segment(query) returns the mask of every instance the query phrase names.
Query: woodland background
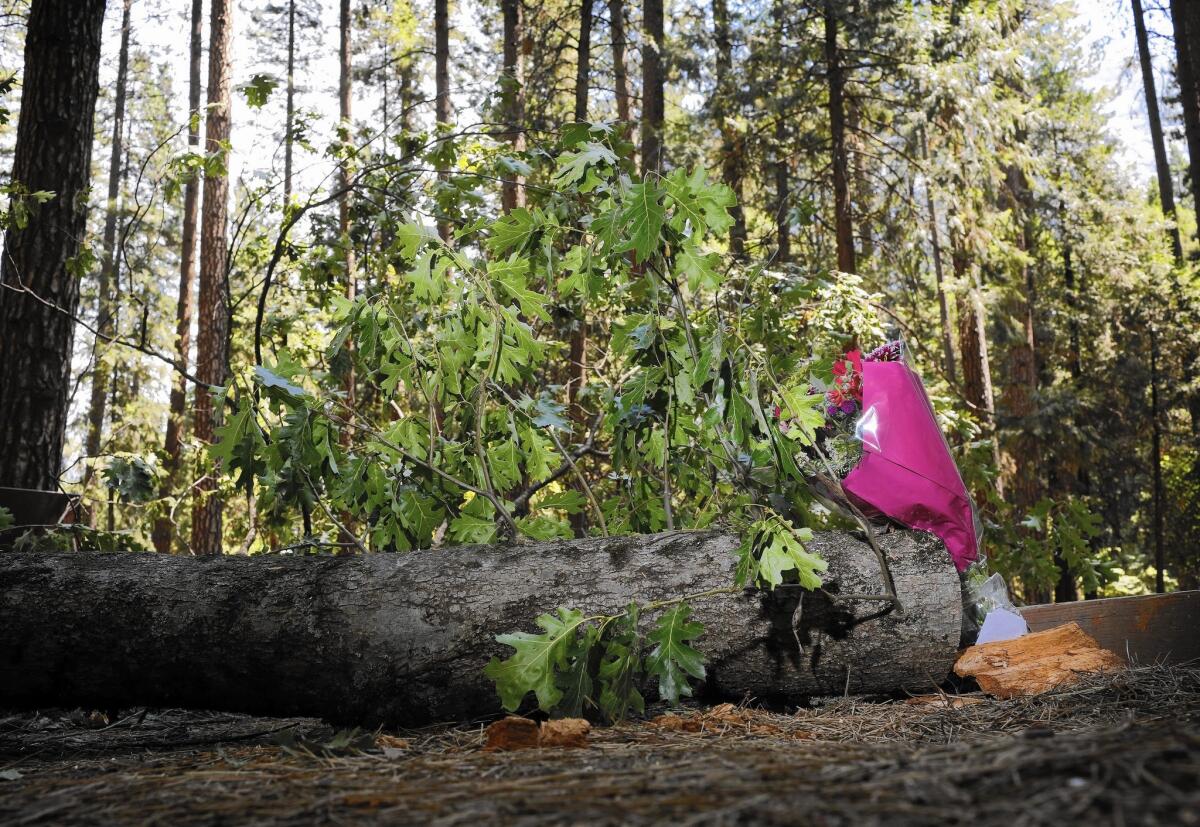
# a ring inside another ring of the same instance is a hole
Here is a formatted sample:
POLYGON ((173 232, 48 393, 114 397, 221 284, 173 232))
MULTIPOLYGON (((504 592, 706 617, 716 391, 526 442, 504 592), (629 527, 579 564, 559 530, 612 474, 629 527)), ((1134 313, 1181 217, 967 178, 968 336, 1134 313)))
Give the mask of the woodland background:
MULTIPOLYGON (((28 372, 16 340, 31 337, 70 353, 67 417, 15 403, 10 382, 0 483, 82 493, 86 526, 66 533, 90 546, 198 553, 415 548, 422 545, 734 523, 755 497, 807 527, 839 521, 797 486, 783 486, 761 411, 847 348, 902 335, 931 393, 958 462, 981 507, 988 556, 1030 602, 1197 586, 1200 575, 1200 290, 1195 214, 1200 202, 1200 12, 1184 2, 1109 5, 1138 35, 1130 82, 1143 86, 1153 160, 1130 169, 1105 113, 1110 91, 1097 87, 1077 4, 1045 1, 721 0, 698 4, 643 0, 418 0, 257 2, 86 1, 69 12, 93 32, 100 85, 89 149, 86 232, 63 257, 62 325, 16 328, 13 313, 31 299, 5 256, 1 371, 28 372), (21 438, 34 419, 51 440, 21 438), (638 194, 671 213, 636 210, 638 194), (172 56, 187 48, 190 72, 172 56)), ((0 169, 11 170, 23 102, 25 35, 40 2, 9 2, 3 12, 4 107, 0 169)), ((7 250, 45 203, 17 177, 8 177, 7 250)))

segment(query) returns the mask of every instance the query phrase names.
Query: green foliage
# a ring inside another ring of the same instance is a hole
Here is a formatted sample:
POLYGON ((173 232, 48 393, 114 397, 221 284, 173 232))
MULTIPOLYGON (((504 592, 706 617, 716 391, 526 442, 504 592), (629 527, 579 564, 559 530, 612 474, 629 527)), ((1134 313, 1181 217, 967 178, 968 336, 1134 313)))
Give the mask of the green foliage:
POLYGON ((564 694, 559 685, 560 673, 566 673, 566 681, 571 681, 568 665, 572 658, 587 657, 591 647, 586 644, 589 636, 580 629, 588 620, 581 612, 559 608, 557 615, 545 614, 539 616, 535 622, 544 632, 537 634, 516 632, 497 636, 496 641, 515 648, 515 654, 505 661, 492 658, 483 673, 494 681, 504 707, 511 711, 519 706, 526 694, 532 692, 536 695, 539 706, 545 710, 554 709, 564 694))
POLYGON ((271 94, 279 85, 279 80, 272 76, 260 73, 253 76, 250 81, 238 88, 245 98, 247 103, 251 108, 260 109, 267 103, 271 94))
POLYGON ((644 661, 646 670, 651 676, 657 677, 660 697, 673 705, 682 697, 690 697, 692 693, 689 679, 703 680, 705 676, 703 656, 688 644, 703 634, 703 626, 695 621, 687 621, 692 609, 685 603, 680 603, 659 617, 656 627, 647 637, 648 643, 654 647, 644 661))
POLYGON ((795 582, 810 590, 819 588, 822 582, 819 574, 827 569, 827 563, 805 549, 804 544, 812 539, 812 530, 806 527, 796 529, 778 515, 757 521, 745 532, 743 541, 738 550, 736 581, 741 587, 757 583, 773 588, 782 584, 791 572, 795 582))
POLYGON ((622 720, 632 711, 642 713, 645 704, 639 686, 648 679, 657 679, 659 697, 672 704, 692 694, 691 681, 705 679, 704 657, 689 644, 704 634, 702 625, 689 619, 692 610, 685 599, 647 606, 632 604, 617 615, 585 617, 578 611, 559 608, 557 615, 540 615, 536 621, 543 633, 513 633, 496 636, 497 641, 513 648, 516 652, 503 662, 493 657, 484 674, 494 681, 505 710, 516 711, 532 692, 541 711, 573 716, 595 712, 612 722, 622 720), (663 610, 647 635, 639 627, 645 612, 663 610), (654 647, 643 656, 646 646, 654 647))
POLYGON ((145 503, 157 497, 158 477, 155 467, 142 458, 130 455, 113 455, 109 460, 103 473, 106 486, 118 495, 122 502, 145 503))

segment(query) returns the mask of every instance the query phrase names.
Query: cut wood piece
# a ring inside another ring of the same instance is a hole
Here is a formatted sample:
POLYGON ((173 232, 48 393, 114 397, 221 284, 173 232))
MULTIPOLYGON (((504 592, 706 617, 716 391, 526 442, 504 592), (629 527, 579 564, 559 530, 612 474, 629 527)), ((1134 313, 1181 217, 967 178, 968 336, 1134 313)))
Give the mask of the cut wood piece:
POLYGON ((1102 647, 1082 630, 1079 624, 1073 622, 1051 629, 1032 633, 1015 639, 972 646, 965 650, 953 668, 959 676, 975 678, 984 692, 1000 698, 1034 695, 1074 682, 1083 674, 1112 670, 1122 667, 1121 659, 1102 647))
POLYGON ((575 718, 548 720, 542 724, 538 732, 538 743, 540 747, 547 748, 553 747, 564 748, 582 748, 588 746, 588 739, 591 729, 591 725, 587 720, 575 718))
POLYGON ((488 726, 485 732, 486 740, 483 750, 489 752, 534 749, 539 745, 539 728, 536 721, 522 717, 509 716, 494 722, 488 726))
POLYGON ((1022 607, 1020 611, 1032 631, 1040 631, 1074 621, 1103 647, 1133 664, 1147 664, 1161 662, 1176 664, 1200 660, 1200 591, 1193 590, 1173 593, 1112 598, 1022 607))
MULTIPOLYGON (((313 715, 344 723, 413 725, 499 713, 499 699, 482 670, 492 656, 508 657, 512 650, 494 641, 497 633, 534 629, 535 616, 563 605, 591 614, 616 612, 632 601, 646 603, 729 587, 734 577, 736 537, 715 532, 676 532, 551 543, 469 547, 358 556, 282 556, 189 558, 152 554, 0 554, 0 706, 81 706, 101 708, 153 705, 207 708, 272 715, 313 715)), ((810 545, 830 563, 823 592, 784 587, 769 594, 746 592, 693 601, 693 617, 706 627, 696 646, 708 657, 707 699, 741 700, 749 696, 794 704, 812 695, 927 692, 950 674, 959 641, 961 615, 960 582, 944 546, 932 535, 909 532, 880 533, 904 612, 882 602, 837 597, 882 591, 877 561, 868 544, 844 532, 817 533, 810 545)))

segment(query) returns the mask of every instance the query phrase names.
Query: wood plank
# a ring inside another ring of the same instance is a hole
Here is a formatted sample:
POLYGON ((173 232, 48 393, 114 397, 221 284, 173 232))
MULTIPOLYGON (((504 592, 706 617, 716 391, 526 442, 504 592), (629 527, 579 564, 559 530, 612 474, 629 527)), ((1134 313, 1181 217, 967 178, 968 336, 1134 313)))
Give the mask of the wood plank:
POLYGON ((1156 595, 1147 595, 1029 606, 1020 609, 1031 630, 1037 632, 1075 621, 1102 646, 1132 663, 1143 665, 1160 661, 1176 664, 1200 659, 1200 591, 1195 590, 1156 595))

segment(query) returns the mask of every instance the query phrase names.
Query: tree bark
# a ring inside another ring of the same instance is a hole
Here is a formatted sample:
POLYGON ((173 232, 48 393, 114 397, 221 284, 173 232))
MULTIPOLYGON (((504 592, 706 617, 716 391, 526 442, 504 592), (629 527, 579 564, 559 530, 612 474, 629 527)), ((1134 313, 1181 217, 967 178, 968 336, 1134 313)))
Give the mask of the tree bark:
POLYGON ((576 122, 585 122, 588 118, 591 40, 593 17, 593 0, 582 0, 581 5, 577 55, 574 106, 574 117, 576 122))
MULTIPOLYGON (((525 152, 524 116, 524 104, 522 44, 524 35, 523 14, 523 0, 501 0, 503 16, 503 62, 501 83, 504 136, 510 144, 514 153, 525 152)), ((502 184, 502 209, 506 213, 525 205, 524 176, 510 174, 505 177, 502 184)))
POLYGON ((1153 149, 1162 211, 1170 223, 1168 235, 1176 265, 1182 264, 1183 258, 1181 239, 1177 223, 1170 166, 1166 151, 1153 70, 1141 0, 1131 0, 1144 94, 1153 149))
MULTIPOLYGON (((448 0, 435 0, 434 10, 435 36, 435 116, 437 125, 450 126, 452 117, 449 66, 449 15, 448 0)), ((437 225, 440 238, 448 244, 451 240, 453 229, 448 221, 440 218, 437 225)), ((447 170, 438 169, 438 181, 444 183, 449 181, 447 170)))
MULTIPOLYGON (((101 706, 176 705, 282 715, 314 715, 353 723, 412 725, 498 713, 498 698, 481 671, 492 656, 505 657, 512 651, 494 641, 496 633, 532 629, 534 616, 560 605, 591 613, 613 613, 632 601, 649 602, 726 587, 732 583, 737 538, 713 532, 672 533, 512 546, 466 547, 353 557, 224 557, 205 560, 142 554, 8 554, 0 560, 0 704, 101 706)), ((962 616, 959 579, 941 543, 931 535, 905 532, 878 535, 891 564, 903 613, 877 602, 837 598, 859 592, 882 593, 876 559, 866 544, 843 533, 818 533, 811 544, 829 563, 824 592, 804 592, 797 587, 694 599, 690 604, 706 631, 696 645, 709 658, 704 697, 798 702, 809 696, 930 690, 946 677, 956 656, 962 616)))
MULTIPOLYGON (((296 0, 288 0, 286 85, 285 150, 284 202, 290 202, 293 191, 293 168, 295 105, 295 32, 296 0)), ((195 3, 193 9, 193 45, 197 37, 195 3)))
MULTIPOLYGON (((229 311, 227 289, 227 243, 228 177, 223 169, 204 176, 199 280, 197 378, 209 385, 223 385, 227 371, 228 354, 229 311)), ((229 140, 231 123, 230 46, 232 31, 232 3, 228 0, 212 0, 211 10, 205 144, 207 153, 217 152, 229 140)), ((212 467, 196 485, 197 496, 192 515, 192 552, 199 555, 218 554, 222 546, 222 503, 216 495, 218 469, 212 467)), ((207 386, 198 385, 195 392, 194 434, 201 445, 212 442, 219 413, 213 409, 212 397, 207 386)))
POLYGON ((843 272, 854 273, 856 268, 853 228, 849 195, 848 166, 845 133, 844 90, 844 77, 837 40, 838 24, 836 5, 832 0, 826 0, 824 10, 825 58, 826 62, 831 143, 831 160, 833 184, 837 262, 838 269, 843 272))
POLYGON ((614 81, 614 93, 618 120, 627 124, 631 118, 630 99, 631 95, 629 87, 625 53, 627 44, 626 39, 623 0, 609 0, 610 30, 612 41, 614 81))
POLYGON ((1159 381, 1159 344, 1155 323, 1151 322, 1149 329, 1150 351, 1150 375, 1149 379, 1151 400, 1152 470, 1153 534, 1155 574, 1155 593, 1165 593, 1164 513, 1162 469, 1161 426, 1161 416, 1158 393, 1159 381))
MULTIPOLYGON (((185 184, 176 323, 176 360, 185 371, 189 361, 195 268, 196 240, 200 187, 199 180, 194 177, 185 184)), ((181 375, 176 375, 172 386, 164 443, 164 478, 160 494, 164 498, 173 493, 181 462, 182 435, 184 431, 187 387, 187 380, 181 375)), ((194 152, 199 148, 199 134, 203 12, 203 0, 192 0, 189 75, 189 120, 188 139, 189 151, 194 152)), ((153 544, 159 553, 171 552, 174 526, 168 515, 156 519, 152 533, 153 544)), ((290 195, 290 144, 287 158, 290 195)))
POLYGON ((643 0, 642 82, 641 157, 641 167, 643 175, 660 171, 662 163, 662 132, 665 118, 664 79, 662 59, 664 40, 664 17, 663 0, 643 0))
MULTIPOLYGON (((1197 216, 1200 216, 1200 3, 1184 0, 1172 0, 1170 7, 1173 24, 1176 55, 1176 76, 1180 91, 1185 136, 1188 149, 1189 165, 1188 180, 1197 216)), ((1193 440, 1200 446, 1200 391, 1195 391, 1189 395, 1188 403, 1193 440)), ((1185 368, 1185 379, 1194 379, 1197 369, 1194 358, 1185 368)))
POLYGON ((1195 207, 1196 215, 1200 216, 1200 5, 1193 0, 1171 0, 1170 8, 1173 25, 1176 56, 1176 76, 1180 91, 1185 135, 1189 157, 1189 183, 1195 207))
POLYGON ((788 134, 785 112, 781 111, 777 112, 774 130, 775 144, 774 148, 775 156, 773 165, 774 169, 776 241, 776 262, 785 263, 791 261, 790 174, 787 148, 788 134))
MULTIPOLYGON (((947 295, 945 285, 943 259, 932 179, 927 175, 925 179, 925 189, 932 258, 939 309, 940 335, 943 354, 943 365, 947 380, 953 385, 957 383, 953 341, 947 295)), ((924 129, 921 129, 921 147, 923 160, 929 161, 928 143, 924 129)))
POLYGON ((742 205, 742 172, 743 138, 729 116, 729 101, 738 99, 735 92, 731 87, 732 49, 729 12, 727 0, 713 0, 712 8, 716 57, 715 74, 715 88, 712 108, 714 119, 722 137, 721 158, 722 182, 735 193, 736 199, 730 210, 733 220, 729 233, 729 251, 735 258, 744 259, 747 232, 744 211, 742 205))
POLYGON ((47 490, 57 488, 66 426, 74 320, 79 298, 79 279, 72 267, 86 229, 86 195, 89 179, 105 0, 34 0, 26 28, 22 105, 18 122, 11 181, 30 191, 53 191, 53 199, 41 205, 29 203, 18 195, 12 200, 26 203, 30 211, 28 225, 6 231, 0 275, 0 428, 0 485, 47 490))
MULTIPOLYGON (((352 134, 352 25, 350 0, 341 0, 340 9, 339 43, 339 137, 345 151, 349 152, 352 134)), ((347 299, 354 301, 356 294, 356 266, 354 246, 351 238, 350 193, 350 159, 344 156, 339 164, 338 183, 340 194, 338 198, 338 225, 345 277, 344 293, 347 299)), ((355 404, 355 376, 352 364, 347 369, 343 384, 347 404, 352 410, 355 404)), ((349 340, 346 346, 351 347, 349 340)))
POLYGON ((114 92, 114 109, 102 245, 101 264, 98 278, 96 327, 98 332, 94 346, 87 433, 85 443, 86 468, 84 474, 84 486, 89 482, 95 471, 95 459, 100 455, 109 390, 111 373, 104 357, 108 347, 106 338, 113 336, 113 317, 116 301, 112 291, 117 269, 116 245, 123 149, 132 0, 124 0, 122 15, 117 77, 114 92))

